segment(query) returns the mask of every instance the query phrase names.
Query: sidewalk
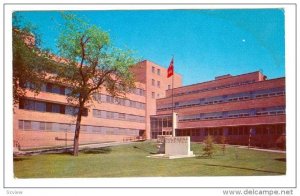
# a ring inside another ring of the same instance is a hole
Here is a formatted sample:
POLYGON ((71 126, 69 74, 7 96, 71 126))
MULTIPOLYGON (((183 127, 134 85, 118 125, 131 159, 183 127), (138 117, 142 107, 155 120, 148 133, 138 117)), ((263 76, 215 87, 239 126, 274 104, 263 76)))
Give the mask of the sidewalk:
POLYGON ((252 147, 248 148, 248 146, 240 146, 237 148, 248 149, 259 151, 270 152, 276 153, 280 153, 284 154, 287 152, 285 151, 279 150, 265 149, 256 148, 252 147))

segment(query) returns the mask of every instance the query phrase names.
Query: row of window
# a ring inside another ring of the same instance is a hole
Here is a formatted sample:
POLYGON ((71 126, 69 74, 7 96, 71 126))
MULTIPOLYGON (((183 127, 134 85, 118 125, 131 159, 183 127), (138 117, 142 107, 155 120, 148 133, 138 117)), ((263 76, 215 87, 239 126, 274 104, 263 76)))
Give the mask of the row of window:
POLYGON ((151 92, 153 93, 151 95, 153 99, 158 98, 160 98, 160 94, 158 92, 155 98, 155 92, 151 92))
POLYGON ((130 90, 130 93, 137 94, 135 95, 145 96, 145 90, 140 88, 132 88, 134 89, 130 90))
POLYGON ((221 135, 228 136, 236 136, 234 135, 243 136, 247 136, 252 135, 250 136, 261 135, 281 135, 285 134, 285 125, 262 125, 258 126, 249 126, 231 127, 226 128, 228 127, 221 128, 223 127, 213 128, 204 128, 186 129, 176 130, 176 135, 179 136, 205 136, 209 135, 216 136, 223 136, 221 135))
MULTIPOLYGON (((44 92, 54 93, 56 94, 67 95, 71 92, 70 89, 64 86, 50 83, 46 83, 41 85, 41 91, 44 92)), ((34 84, 29 82, 26 82, 24 85, 25 88, 34 89, 36 88, 34 84)))
POLYGON ((152 73, 155 73, 155 69, 157 74, 157 75, 161 75, 161 71, 158 67, 156 70, 154 66, 152 66, 152 73))
MULTIPOLYGON (((57 132, 64 131, 71 131, 71 132, 75 131, 75 124, 60 123, 50 122, 35 121, 19 120, 19 129, 27 131, 32 131, 30 130, 39 131, 59 131, 57 132)), ((80 127, 81 132, 94 133, 106 135, 127 135, 138 136, 139 134, 139 130, 135 129, 131 129, 115 127, 94 126, 85 125, 81 125, 81 129, 80 127)))
POLYGON ((162 128, 171 127, 172 127, 172 119, 170 115, 169 117, 159 118, 155 118, 151 117, 150 120, 151 126, 151 130, 153 129, 157 129, 161 130, 162 128))
POLYGON ((244 85, 250 84, 255 82, 255 80, 251 80, 247 81, 239 82, 227 84, 219 86, 205 88, 191 91, 187 91, 179 93, 174 94, 174 96, 180 96, 189 94, 193 94, 202 92, 214 90, 228 88, 244 85))
POLYGON ((270 115, 278 115, 285 114, 285 106, 274 106, 276 107, 262 108, 256 108, 240 110, 236 110, 220 112, 207 113, 203 113, 191 115, 185 115, 179 116, 179 121, 184 121, 203 120, 223 119, 228 118, 236 118, 253 116, 270 115))
POLYGON ((160 85, 160 81, 157 81, 156 84, 154 79, 152 79, 152 86, 157 86, 158 88, 162 87, 160 85))
MULTIPOLYGON (((19 103, 19 109, 23 109, 36 111, 43 112, 58 113, 62 114, 75 115, 78 113, 78 108, 72 106, 60 104, 44 102, 42 101, 38 101, 27 99, 21 99, 19 103)), ((99 118, 103 118, 121 120, 145 123, 145 117, 143 116, 134 115, 130 114, 107 111, 93 109, 93 116, 99 118)), ((83 116, 88 116, 88 111, 85 107, 83 114, 83 116)))
MULTIPOLYGON (((266 89, 262 90, 252 91, 226 95, 203 98, 186 101, 179 102, 175 102, 175 108, 180 108, 196 106, 201 105, 207 105, 223 103, 230 102, 242 101, 251 99, 262 98, 270 97, 275 96, 285 95, 285 88, 281 87, 281 88, 266 89)), ((172 104, 167 104, 165 105, 159 105, 157 111, 160 111, 172 109, 172 104)))
POLYGON ((124 106, 131 107, 144 110, 145 108, 145 103, 138 102, 123 98, 115 97, 108 95, 97 93, 94 95, 94 99, 100 102, 110 103, 113 104, 120 105, 124 106))
MULTIPOLYGON (((67 95, 71 93, 71 90, 65 86, 61 85, 54 84, 50 83, 44 83, 46 84, 42 84, 41 89, 42 92, 46 92, 58 94, 63 95, 67 95)), ((142 96, 145 96, 145 90, 140 88, 134 88, 129 92, 131 93, 142 96)), ((35 89, 35 85, 29 82, 26 82, 24 85, 25 88, 34 89, 35 89)))
MULTIPOLYGON (((62 114, 75 115, 77 114, 79 110, 77 107, 61 104, 52 103, 40 101, 33 100, 27 99, 20 99, 19 104, 19 109, 23 109, 37 111, 43 112, 58 113, 62 114)), ((83 112, 83 116, 88 116, 88 110, 85 108, 83 112)))
POLYGON ((128 121, 144 123, 145 121, 145 116, 141 116, 129 114, 123 113, 114 112, 101 110, 93 109, 93 116, 99 118, 112 119, 128 121))

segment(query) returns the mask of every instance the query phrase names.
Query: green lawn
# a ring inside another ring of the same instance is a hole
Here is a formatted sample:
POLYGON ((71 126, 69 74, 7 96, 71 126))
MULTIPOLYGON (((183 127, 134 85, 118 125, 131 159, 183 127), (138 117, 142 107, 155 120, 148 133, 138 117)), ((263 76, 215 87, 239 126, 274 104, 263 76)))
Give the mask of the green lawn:
MULTIPOLYGON (((48 154, 20 157, 14 158, 14 173, 16 178, 55 178, 90 177, 111 177, 166 176, 237 176, 260 175, 284 175, 286 170, 285 154, 274 153, 257 151, 245 149, 239 149, 234 147, 228 146, 225 155, 222 154, 221 150, 217 148, 214 155, 211 159, 199 156, 193 158, 173 159, 158 159, 145 157, 156 152, 156 144, 149 142, 140 142, 138 143, 109 147, 87 151, 82 151, 78 157, 74 157, 69 154, 48 154)), ((202 147, 200 144, 192 143, 192 149, 197 156, 203 154, 202 147)))

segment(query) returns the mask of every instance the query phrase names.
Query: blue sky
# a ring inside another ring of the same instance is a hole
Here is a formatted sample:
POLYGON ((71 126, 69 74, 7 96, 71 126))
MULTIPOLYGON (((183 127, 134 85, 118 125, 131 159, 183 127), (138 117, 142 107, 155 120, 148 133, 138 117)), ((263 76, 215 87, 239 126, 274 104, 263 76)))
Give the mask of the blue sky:
MULTIPOLYGON (((128 48, 136 51, 138 57, 152 61, 167 68, 173 55, 174 59, 175 71, 183 76, 183 84, 185 85, 212 80, 216 76, 228 74, 236 75, 261 70, 269 78, 284 77, 285 73, 284 32, 284 10, 280 9, 254 9, 224 10, 157 10, 151 11, 147 10, 131 11, 78 11, 74 12, 77 16, 84 17, 92 24, 96 24, 105 31, 109 32, 112 41, 114 45, 120 48, 128 48)), ((58 12, 51 11, 22 12, 18 13, 26 20, 37 26, 42 39, 42 46, 51 50, 56 51, 56 40, 59 34, 57 24, 61 22, 61 18, 58 12)))

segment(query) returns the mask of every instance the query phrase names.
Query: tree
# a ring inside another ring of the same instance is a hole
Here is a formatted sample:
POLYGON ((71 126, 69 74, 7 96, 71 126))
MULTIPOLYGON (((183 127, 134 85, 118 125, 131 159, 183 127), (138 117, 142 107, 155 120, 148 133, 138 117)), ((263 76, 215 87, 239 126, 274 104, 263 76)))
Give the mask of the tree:
POLYGON ((95 98, 95 94, 101 92, 101 89, 104 89, 113 96, 125 96, 134 86, 134 79, 133 75, 130 71, 130 69, 135 63, 131 51, 114 48, 110 43, 109 35, 98 27, 94 25, 90 25, 80 18, 70 13, 61 13, 64 20, 58 40, 59 55, 65 59, 60 63, 64 64, 59 69, 56 80, 67 85, 70 90, 70 94, 67 94, 67 99, 69 103, 77 108, 76 114, 76 122, 74 138, 73 155, 78 157, 79 140, 81 120, 85 109, 88 108, 95 98))
POLYGON ((204 142, 203 152, 204 150, 204 155, 207 156, 211 158, 213 154, 214 146, 213 137, 209 135, 204 139, 203 144, 204 142))
POLYGON ((13 103, 17 104, 21 98, 25 96, 27 90, 33 91, 37 95, 40 91, 41 87, 47 76, 47 73, 55 71, 55 65, 57 64, 52 58, 50 54, 46 50, 42 50, 39 46, 40 42, 39 36, 36 32, 36 28, 30 24, 23 21, 21 17, 14 13, 13 18, 12 45, 13 43, 13 103), (28 89, 24 88, 27 83, 28 89), (35 31, 35 35, 33 34, 35 31), (23 25, 20 24, 23 23, 23 25))

